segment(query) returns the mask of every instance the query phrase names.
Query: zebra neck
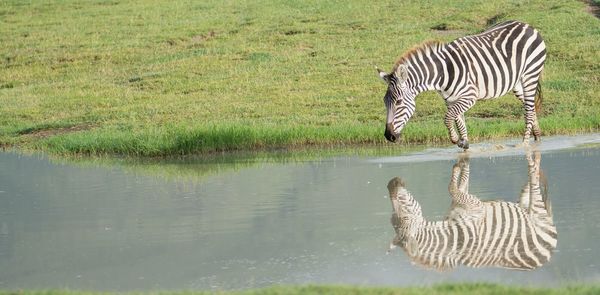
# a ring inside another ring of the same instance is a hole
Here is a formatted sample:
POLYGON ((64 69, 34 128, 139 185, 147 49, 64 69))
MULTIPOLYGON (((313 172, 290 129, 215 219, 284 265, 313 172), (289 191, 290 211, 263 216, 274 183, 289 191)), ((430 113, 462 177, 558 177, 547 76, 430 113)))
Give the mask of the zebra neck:
POLYGON ((422 225, 420 228, 419 236, 422 238, 430 236, 427 234, 430 233, 438 233, 441 231, 446 231, 448 228, 448 221, 445 220, 441 221, 428 221, 424 219, 423 218, 422 225))
POLYGON ((413 230, 420 231, 430 226, 431 226, 432 222, 431 221, 427 221, 422 215, 418 214, 419 215, 414 215, 410 216, 411 223, 410 221, 410 223, 409 228, 413 230))
POLYGON ((426 228, 436 229, 439 228, 446 226, 448 223, 449 222, 445 220, 439 221, 430 221, 424 220, 424 224, 426 228))
POLYGON ((443 56, 443 51, 446 45, 438 44, 434 44, 429 47, 417 51, 403 62, 408 68, 408 75, 407 84, 414 94, 415 96, 424 91, 442 91, 444 88, 444 76, 447 66, 446 62, 443 56))

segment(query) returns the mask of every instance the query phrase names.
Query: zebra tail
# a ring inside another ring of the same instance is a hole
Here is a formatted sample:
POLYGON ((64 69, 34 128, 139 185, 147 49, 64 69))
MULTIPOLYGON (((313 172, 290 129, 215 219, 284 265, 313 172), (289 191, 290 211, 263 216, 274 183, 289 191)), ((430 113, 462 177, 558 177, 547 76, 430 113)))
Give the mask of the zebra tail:
POLYGON ((535 111, 537 115, 540 115, 541 114, 541 110, 543 98, 541 85, 541 81, 538 81, 538 83, 536 89, 536 93, 534 103, 535 111))

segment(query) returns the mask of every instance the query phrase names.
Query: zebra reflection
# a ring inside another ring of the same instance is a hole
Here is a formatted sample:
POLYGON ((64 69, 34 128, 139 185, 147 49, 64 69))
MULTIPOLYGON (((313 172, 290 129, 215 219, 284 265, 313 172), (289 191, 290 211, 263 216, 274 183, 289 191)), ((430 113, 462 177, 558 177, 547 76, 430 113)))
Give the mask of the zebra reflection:
POLYGON ((501 201, 482 201, 468 192, 469 172, 469 158, 460 158, 453 168, 448 190, 452 199, 452 204, 446 219, 442 221, 428 221, 422 216, 421 207, 409 192, 400 178, 393 178, 388 185, 393 211, 391 221, 396 233, 390 248, 401 247, 415 264, 439 270, 449 270, 460 264, 472 267, 490 266, 524 270, 531 270, 541 266, 549 260, 557 243, 557 231, 553 223, 550 205, 546 192, 546 181, 542 175, 543 186, 540 186, 540 153, 536 152, 526 156, 528 163, 528 182, 523 186, 518 203, 501 201))

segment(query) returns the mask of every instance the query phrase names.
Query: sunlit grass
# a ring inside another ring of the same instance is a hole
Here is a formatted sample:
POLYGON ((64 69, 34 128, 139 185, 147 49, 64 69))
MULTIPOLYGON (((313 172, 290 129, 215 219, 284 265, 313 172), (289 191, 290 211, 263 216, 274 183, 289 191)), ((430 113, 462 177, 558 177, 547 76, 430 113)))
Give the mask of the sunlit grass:
MULTIPOLYGON (((600 130, 600 26, 597 19, 586 11, 584 2, 562 0, 517 2, 511 1, 399 2, 267 1, 203 1, 196 3, 137 1, 49 1, 29 3, 9 0, 0 4, 0 145, 71 154, 119 154, 153 156, 315 145, 370 143, 383 144, 384 113, 382 99, 386 87, 376 76, 374 65, 390 69, 396 57, 409 48, 428 39, 452 40, 457 37, 481 31, 493 21, 516 19, 529 23, 539 29, 546 41, 549 55, 543 81, 545 97, 541 122, 544 135, 594 131, 600 130)), ((521 103, 511 95, 497 100, 479 103, 466 115, 471 140, 521 135, 524 127, 521 103)), ((449 142, 442 121, 445 106, 438 94, 426 93, 418 97, 417 111, 403 135, 404 143, 449 142)))

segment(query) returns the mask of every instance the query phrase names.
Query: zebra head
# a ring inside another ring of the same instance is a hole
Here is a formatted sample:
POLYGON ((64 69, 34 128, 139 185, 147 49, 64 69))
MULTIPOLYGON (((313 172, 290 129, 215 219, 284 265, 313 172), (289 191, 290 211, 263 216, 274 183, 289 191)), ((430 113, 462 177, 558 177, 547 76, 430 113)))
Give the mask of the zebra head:
POLYGON ((400 138, 400 133, 413 114, 415 109, 415 104, 414 100, 415 94, 411 91, 409 89, 407 81, 408 79, 408 67, 405 65, 399 65, 396 70, 389 74, 386 73, 378 69, 379 75, 388 85, 387 91, 384 97, 384 103, 386 107, 387 116, 385 133, 384 134, 386 139, 391 142, 395 142, 400 138))
POLYGON ((425 221, 422 215, 421 205, 414 199, 411 193, 404 187, 404 183, 401 178, 395 177, 388 182, 389 197, 392 203, 393 213, 391 218, 391 222, 395 230, 396 234, 390 246, 390 250, 397 246, 401 246, 404 249, 412 256, 416 255, 417 248, 416 239, 416 235, 418 228, 420 228, 425 221))

